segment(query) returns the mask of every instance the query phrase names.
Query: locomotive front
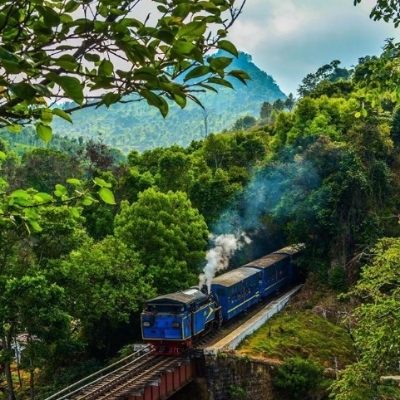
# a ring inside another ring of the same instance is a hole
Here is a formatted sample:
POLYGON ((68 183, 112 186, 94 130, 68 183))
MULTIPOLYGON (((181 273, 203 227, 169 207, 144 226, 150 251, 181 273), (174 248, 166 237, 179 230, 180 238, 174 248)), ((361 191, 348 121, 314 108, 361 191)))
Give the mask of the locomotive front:
POLYGON ((207 295, 195 288, 192 288, 187 290, 175 293, 163 295, 148 301, 147 301, 145 310, 141 313, 141 327, 143 340, 153 345, 156 354, 165 355, 173 355, 182 353, 185 349, 193 346, 193 340, 198 336, 206 332, 215 319, 215 313, 219 308, 212 296, 207 295))

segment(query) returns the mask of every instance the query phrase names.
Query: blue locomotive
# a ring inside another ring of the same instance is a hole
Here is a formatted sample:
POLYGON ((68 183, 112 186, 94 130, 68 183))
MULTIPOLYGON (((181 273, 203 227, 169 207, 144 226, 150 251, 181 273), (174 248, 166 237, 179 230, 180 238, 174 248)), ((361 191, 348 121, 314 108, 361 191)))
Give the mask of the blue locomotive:
POLYGON ((227 321, 251 307, 265 297, 277 291, 293 279, 293 266, 292 262, 304 246, 301 243, 281 249, 221 275, 212 280, 210 293, 207 294, 195 287, 178 292, 159 296, 146 302, 146 307, 141 316, 141 326, 143 341, 153 345, 156 354, 165 355, 172 355, 179 354, 186 349, 192 347, 195 340, 199 337, 214 329, 218 329, 223 321, 227 321))

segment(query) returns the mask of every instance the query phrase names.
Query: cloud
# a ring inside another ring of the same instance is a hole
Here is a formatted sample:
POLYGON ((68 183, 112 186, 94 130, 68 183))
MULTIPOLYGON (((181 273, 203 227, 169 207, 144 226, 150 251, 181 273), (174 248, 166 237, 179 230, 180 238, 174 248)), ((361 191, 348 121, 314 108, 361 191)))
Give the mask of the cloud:
POLYGON ((345 68, 357 64, 358 58, 367 55, 376 55, 380 53, 385 40, 390 37, 400 38, 399 33, 389 24, 382 21, 376 22, 369 19, 369 13, 375 3, 373 0, 365 0, 355 8, 351 0, 247 0, 244 10, 232 28, 229 38, 241 50, 251 54, 256 65, 272 76, 285 93, 296 92, 301 81, 308 73, 316 71, 319 67, 336 59, 340 60, 345 68))

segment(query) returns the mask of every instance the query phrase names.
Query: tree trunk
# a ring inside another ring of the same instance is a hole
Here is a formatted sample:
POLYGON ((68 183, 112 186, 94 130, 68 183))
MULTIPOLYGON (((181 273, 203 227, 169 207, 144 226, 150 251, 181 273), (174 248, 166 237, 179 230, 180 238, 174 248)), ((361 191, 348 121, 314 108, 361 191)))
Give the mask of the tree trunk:
POLYGON ((11 347, 12 333, 11 335, 12 329, 8 329, 10 330, 1 338, 1 342, 3 347, 3 351, 7 354, 6 358, 4 362, 4 371, 6 379, 7 386, 6 391, 6 396, 7 400, 14 400, 16 399, 14 390, 12 377, 11 370, 11 357, 8 357, 12 350, 11 347))

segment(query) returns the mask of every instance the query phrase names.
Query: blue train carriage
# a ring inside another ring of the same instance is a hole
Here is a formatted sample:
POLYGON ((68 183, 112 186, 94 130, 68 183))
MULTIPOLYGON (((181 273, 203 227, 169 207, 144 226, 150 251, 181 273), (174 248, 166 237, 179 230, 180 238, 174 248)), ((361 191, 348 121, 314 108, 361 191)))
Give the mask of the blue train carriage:
POLYGON ((211 291, 216 294, 222 310, 222 316, 223 320, 228 320, 249 308, 260 300, 259 286, 259 282, 262 278, 262 272, 253 268, 245 268, 241 267, 214 278, 211 285, 211 291))
POLYGON ((293 266, 292 262, 294 257, 299 253, 304 246, 303 244, 295 244, 297 245, 288 246, 251 262, 243 266, 246 268, 254 268, 260 270, 262 274, 262 278, 260 281, 259 289, 261 297, 266 297, 272 293, 278 291, 280 288, 293 280, 293 266))
POLYGON ((165 355, 172 355, 179 354, 187 348, 192 347, 193 343, 193 339, 202 334, 211 326, 215 319, 216 314, 220 309, 213 296, 204 294, 196 288, 191 288, 186 290, 157 297, 146 302, 146 308, 141 315, 141 327, 143 340, 155 347, 155 353, 165 355))
POLYGON ((288 265, 288 269, 290 277, 290 280, 294 280, 293 279, 294 272, 293 263, 298 257, 301 253, 306 247, 305 243, 298 243, 296 244, 290 245, 283 248, 274 252, 274 254, 284 254, 288 256, 285 260, 287 261, 285 261, 288 265))

